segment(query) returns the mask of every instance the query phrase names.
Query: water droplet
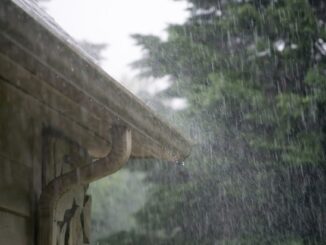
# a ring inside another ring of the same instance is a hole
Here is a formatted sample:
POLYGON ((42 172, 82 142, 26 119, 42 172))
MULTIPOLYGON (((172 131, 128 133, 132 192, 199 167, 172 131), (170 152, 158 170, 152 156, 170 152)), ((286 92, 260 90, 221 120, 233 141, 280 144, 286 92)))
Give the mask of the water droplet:
POLYGON ((184 166, 184 161, 176 161, 176 164, 179 166, 184 166))

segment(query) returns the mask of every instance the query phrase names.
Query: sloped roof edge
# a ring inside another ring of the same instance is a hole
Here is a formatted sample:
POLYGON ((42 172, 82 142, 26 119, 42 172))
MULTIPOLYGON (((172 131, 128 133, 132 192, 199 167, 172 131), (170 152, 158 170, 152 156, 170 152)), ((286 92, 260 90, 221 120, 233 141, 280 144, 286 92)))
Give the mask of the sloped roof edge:
MULTIPOLYGON (((180 160, 190 155, 191 143, 178 131, 162 119, 141 101, 111 77, 92 60, 72 39, 32 2, 25 0, 5 0, 0 6, 0 53, 4 54, 29 71, 42 78, 43 82, 47 83, 82 107, 88 112, 111 125, 116 124, 126 125, 132 129, 133 139, 132 157, 152 157, 170 160, 180 160), (41 66, 47 73, 38 73, 37 66, 41 66), (21 51, 18 55, 17 48, 21 51)), ((106 138, 105 134, 100 136, 106 138)))

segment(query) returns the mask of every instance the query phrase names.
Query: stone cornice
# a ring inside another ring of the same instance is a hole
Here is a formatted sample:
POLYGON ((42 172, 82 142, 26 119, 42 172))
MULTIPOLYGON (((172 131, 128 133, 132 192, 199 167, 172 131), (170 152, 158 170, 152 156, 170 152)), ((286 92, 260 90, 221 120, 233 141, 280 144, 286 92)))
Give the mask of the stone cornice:
MULTIPOLYGON (((110 128, 114 125, 126 126, 131 129, 133 141, 131 157, 151 157, 173 161, 182 160, 190 154, 191 143, 180 133, 163 120, 142 102, 100 68, 69 36, 31 2, 24 0, 4 0, 0 7, 0 62, 2 62, 2 77, 17 88, 33 97, 48 107, 58 111, 58 115, 67 118, 73 123, 84 129, 86 137, 95 138, 94 142, 98 142, 94 148, 103 149, 96 157, 105 156, 111 147, 110 128), (20 81, 16 76, 19 69, 21 75, 29 73, 30 79, 26 79, 26 75, 22 76, 20 81), (48 93, 44 97, 44 90, 48 93)), ((62 127, 63 131, 68 131, 63 124, 58 123, 55 127, 62 127)), ((85 143, 81 142, 86 148, 90 147, 85 143)))

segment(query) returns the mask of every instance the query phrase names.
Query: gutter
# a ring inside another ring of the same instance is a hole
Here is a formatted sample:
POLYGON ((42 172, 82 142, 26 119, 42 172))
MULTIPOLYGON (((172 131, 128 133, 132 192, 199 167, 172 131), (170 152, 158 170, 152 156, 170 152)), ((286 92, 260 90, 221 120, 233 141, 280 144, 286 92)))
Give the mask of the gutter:
POLYGON ((131 154, 131 141, 132 143, 131 131, 127 127, 121 126, 114 126, 112 129, 112 148, 110 152, 106 157, 99 159, 92 163, 77 168, 52 180, 44 189, 41 194, 39 204, 39 230, 38 245, 52 245, 55 240, 53 236, 53 228, 55 216, 56 205, 61 196, 72 189, 79 186, 84 185, 109 175, 119 170, 128 160, 131 154))

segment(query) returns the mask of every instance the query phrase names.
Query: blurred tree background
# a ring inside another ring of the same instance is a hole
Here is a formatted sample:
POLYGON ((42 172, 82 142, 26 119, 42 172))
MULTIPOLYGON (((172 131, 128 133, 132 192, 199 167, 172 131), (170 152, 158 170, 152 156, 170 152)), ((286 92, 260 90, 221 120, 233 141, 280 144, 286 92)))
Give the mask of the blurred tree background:
POLYGON ((159 78, 169 75, 174 85, 160 94, 161 98, 182 97, 188 100, 189 108, 180 112, 169 112, 169 118, 197 142, 191 156, 182 167, 164 163, 150 162, 129 166, 130 171, 143 171, 147 174, 146 181, 152 186, 150 196, 143 207, 135 215, 135 224, 132 228, 98 240, 98 244, 271 244, 303 245, 325 244, 326 240, 326 49, 326 5, 324 1, 304 0, 188 0, 191 4, 189 10, 192 16, 182 25, 169 25, 168 30, 168 40, 162 40, 155 36, 134 35, 135 41, 146 51, 144 58, 134 63, 134 67, 141 70, 141 75, 159 78))

